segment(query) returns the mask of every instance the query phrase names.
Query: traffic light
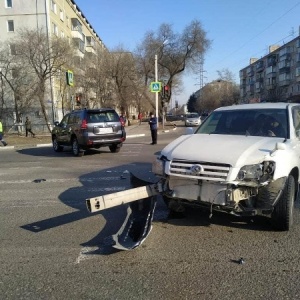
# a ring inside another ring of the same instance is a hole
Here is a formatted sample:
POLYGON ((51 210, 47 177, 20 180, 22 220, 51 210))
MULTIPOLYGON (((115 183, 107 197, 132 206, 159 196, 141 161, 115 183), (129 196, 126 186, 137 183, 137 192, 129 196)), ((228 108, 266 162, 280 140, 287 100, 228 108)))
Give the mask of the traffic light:
POLYGON ((163 86, 162 93, 162 98, 168 98, 170 95, 170 87, 168 85, 164 85, 166 86, 163 86))

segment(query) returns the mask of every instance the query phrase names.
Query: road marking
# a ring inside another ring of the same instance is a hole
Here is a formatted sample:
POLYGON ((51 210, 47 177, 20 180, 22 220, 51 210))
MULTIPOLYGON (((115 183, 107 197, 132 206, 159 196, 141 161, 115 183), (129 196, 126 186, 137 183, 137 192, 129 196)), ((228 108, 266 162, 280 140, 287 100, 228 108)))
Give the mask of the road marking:
MULTIPOLYGON (((85 182, 104 181, 116 181, 121 180, 121 177, 119 176, 117 177, 99 177, 81 178, 76 177, 72 178, 65 178, 61 179, 55 178, 57 179, 47 179, 46 177, 46 181, 43 181, 44 183, 47 182, 53 183, 60 182, 74 181, 85 182)), ((26 183, 31 183, 36 179, 31 179, 29 180, 0 180, 0 184, 7 184, 26 183)))
POLYGON ((79 264, 82 261, 92 258, 92 255, 88 253, 91 253, 99 249, 97 248, 99 247, 83 247, 80 252, 75 262, 75 264, 79 264))

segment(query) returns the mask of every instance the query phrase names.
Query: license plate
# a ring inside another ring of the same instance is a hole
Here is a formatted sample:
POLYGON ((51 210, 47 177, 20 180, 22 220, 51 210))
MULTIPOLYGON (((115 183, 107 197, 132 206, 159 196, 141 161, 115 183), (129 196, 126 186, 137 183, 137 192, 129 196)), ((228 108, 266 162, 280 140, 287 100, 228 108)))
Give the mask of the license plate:
POLYGON ((107 127, 109 128, 99 128, 99 132, 102 133, 112 133, 113 131, 112 132, 112 127, 107 127))

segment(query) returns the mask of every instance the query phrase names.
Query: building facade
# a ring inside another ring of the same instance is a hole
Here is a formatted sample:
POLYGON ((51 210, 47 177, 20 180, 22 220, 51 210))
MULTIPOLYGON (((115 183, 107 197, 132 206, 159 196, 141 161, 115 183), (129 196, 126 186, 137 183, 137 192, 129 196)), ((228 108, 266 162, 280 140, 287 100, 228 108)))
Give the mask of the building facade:
MULTIPOLYGON (((34 29, 44 29, 49 39, 53 36, 57 36, 65 38, 74 45, 77 57, 79 60, 86 55, 96 55, 97 50, 107 51, 106 47, 83 13, 73 0, 3 0, 0 4, 0 28, 2 28, 0 38, 0 43, 7 45, 11 55, 13 55, 13 45, 11 42, 18 30, 23 28, 34 29)), ((50 78, 47 89, 48 92, 46 101, 48 105, 50 119, 56 120, 60 120, 63 114, 62 110, 61 95, 55 78, 50 78)), ((67 98, 73 101, 79 91, 73 88, 68 91, 67 98)), ((65 72, 68 70, 62 70, 62 75, 65 79, 65 72)), ((10 103, 14 103, 13 98, 10 103)), ((10 97, 14 97, 12 93, 10 97)))
POLYGON ((269 53, 260 59, 254 58, 250 59, 250 64, 246 67, 240 70, 240 98, 242 103, 261 102, 300 102, 300 38, 299 36, 281 46, 275 45, 269 47, 269 53))

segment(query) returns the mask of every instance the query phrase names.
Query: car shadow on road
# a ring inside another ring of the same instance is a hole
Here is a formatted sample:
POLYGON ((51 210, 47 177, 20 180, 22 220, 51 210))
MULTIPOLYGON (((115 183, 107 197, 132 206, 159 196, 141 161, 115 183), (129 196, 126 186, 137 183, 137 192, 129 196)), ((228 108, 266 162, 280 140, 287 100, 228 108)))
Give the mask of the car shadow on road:
POLYGON ((243 217, 233 215, 221 212, 215 211, 211 214, 210 210, 208 208, 196 207, 186 207, 185 213, 178 215, 180 216, 170 214, 166 222, 175 226, 204 226, 208 227, 212 225, 219 225, 231 229, 235 228, 247 230, 270 231, 274 231, 274 229, 271 225, 268 218, 263 216, 243 217))
MULTIPOLYGON (((43 147, 35 147, 23 149, 17 149, 16 151, 21 154, 25 155, 43 157, 59 157, 57 158, 64 157, 72 157, 73 155, 71 149, 71 147, 66 147, 63 151, 58 153, 53 150, 51 146, 47 146, 43 147)), ((90 150, 84 152, 84 156, 98 155, 102 153, 111 153, 107 146, 102 148, 96 149, 88 149, 90 150)))
MULTIPOLYGON (((122 205, 93 214, 89 213, 86 206, 86 199, 108 194, 128 189, 131 187, 130 173, 136 174, 144 180, 150 182, 154 180, 154 174, 150 172, 151 168, 151 164, 147 163, 131 163, 129 164, 90 173, 88 173, 78 178, 82 185, 70 188, 59 195, 59 200, 65 205, 74 209, 72 212, 38 221, 22 225, 21 228, 35 233, 40 233, 47 230, 74 222, 97 215, 101 218, 105 219, 103 228, 99 228, 99 234, 81 245, 85 247, 99 247, 96 253, 107 254, 117 252, 112 248, 113 242, 111 236, 119 230, 125 219, 127 214, 127 205, 122 205)), ((38 184, 44 184, 42 182, 38 184)))

